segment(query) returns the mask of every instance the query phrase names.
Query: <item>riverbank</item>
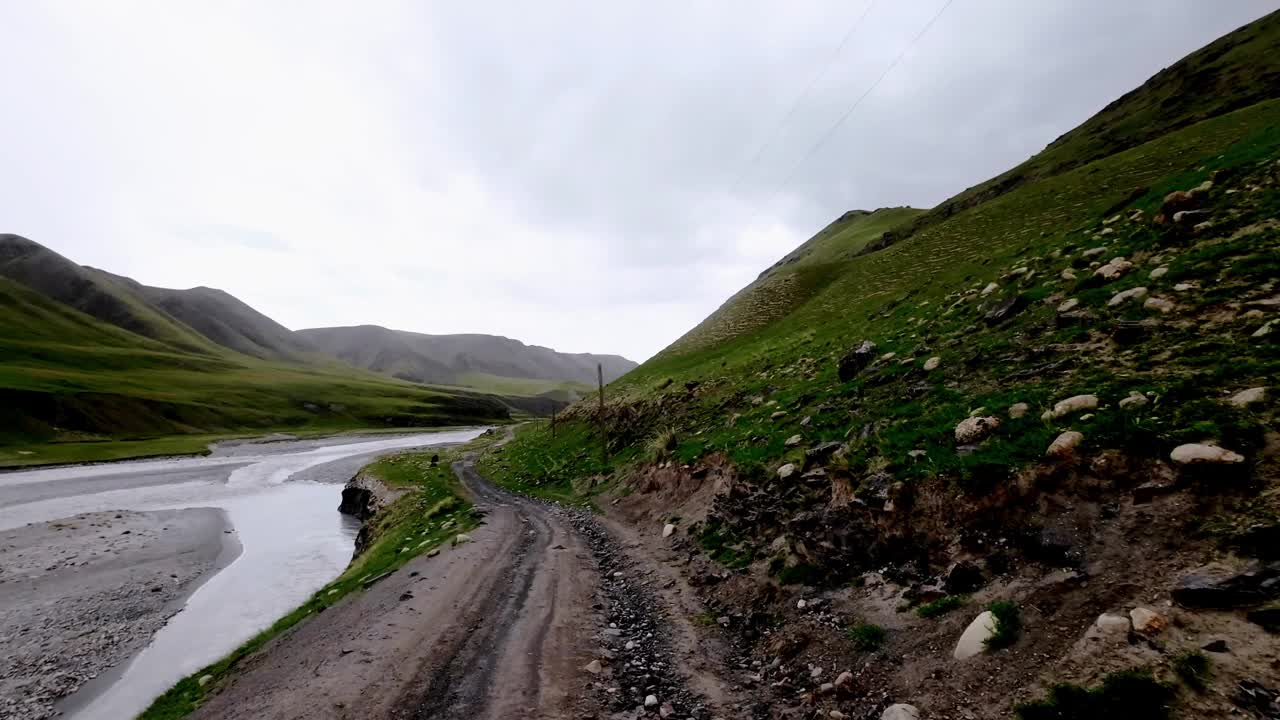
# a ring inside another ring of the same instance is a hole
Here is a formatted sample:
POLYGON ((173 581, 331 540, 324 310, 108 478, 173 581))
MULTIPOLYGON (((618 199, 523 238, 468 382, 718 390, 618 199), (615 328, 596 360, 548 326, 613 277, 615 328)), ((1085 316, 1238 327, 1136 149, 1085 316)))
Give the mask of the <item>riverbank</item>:
POLYGON ((235 558, 241 550, 224 512, 210 507, 178 510, 95 512, 0 532, 0 643, 7 649, 0 661, 0 716, 17 720, 43 720, 66 708, 56 708, 57 701, 84 687, 108 680, 120 664, 138 652, 202 583, 235 558))

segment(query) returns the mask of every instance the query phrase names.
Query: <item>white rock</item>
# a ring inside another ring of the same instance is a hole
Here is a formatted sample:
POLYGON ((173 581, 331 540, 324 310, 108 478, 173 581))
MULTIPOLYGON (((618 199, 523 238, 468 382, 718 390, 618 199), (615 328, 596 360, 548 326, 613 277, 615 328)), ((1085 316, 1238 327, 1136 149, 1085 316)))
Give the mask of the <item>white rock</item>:
POLYGON ((1030 409, 1030 407, 1027 403, 1019 402, 1011 406, 1008 410, 1009 417, 1013 419, 1017 419, 1025 416, 1030 409))
POLYGON ((920 717, 918 709, 911 705, 907 704, 894 704, 886 709, 881 716, 881 720, 919 720, 920 717))
POLYGON ((604 670, 599 660, 593 660, 583 667, 583 670, 594 675, 598 675, 604 670))
POLYGON ((800 444, 803 440, 802 435, 796 434, 787 439, 784 444, 787 447, 793 447, 800 444))
POLYGON ((1143 299, 1147 294, 1149 290, 1145 287, 1135 287, 1115 294, 1108 302, 1108 306, 1116 306, 1131 299, 1143 299))
POLYGON ((1175 303, 1165 298, 1152 297, 1145 300, 1143 307, 1149 310, 1155 310, 1163 314, 1166 314, 1176 309, 1175 303))
POLYGON ((214 680, 212 675, 207 674, 202 676, 198 680, 198 684, 200 687, 204 687, 214 680))
POLYGON ((1252 404, 1265 401, 1267 396, 1267 387, 1254 387, 1240 392, 1231 397, 1228 402, 1235 407, 1245 407, 1252 404))
POLYGON ((1077 280, 1077 275, 1072 269, 1068 268, 1062 270, 1060 274, 1061 279, 1068 281, 1073 281, 1077 280))
POLYGON ((830 682, 826 682, 821 684, 819 688, 819 694, 828 694, 834 691, 834 684, 830 682))
POLYGON ((1173 462, 1183 465, 1196 464, 1235 464, 1244 462, 1245 458, 1241 455, 1227 449, 1212 445, 1192 443, 1178 446, 1170 453, 1170 457, 1173 462))
POLYGON ((980 294, 985 296, 990 294, 998 289, 998 284, 992 282, 983 288, 980 294))
POLYGON ((1086 250, 1081 253, 1082 257, 1087 258, 1094 257, 1106 252, 1107 249, 1104 245, 1086 250))
POLYGON ((841 688, 851 684, 853 680, 853 674, 849 671, 844 671, 838 675, 834 682, 835 687, 841 688))
POLYGON ((1157 279, 1163 276, 1168 273, 1169 269, 1167 266, 1161 266, 1152 270, 1149 274, 1149 279, 1157 279))
POLYGON ((463 533, 459 533, 461 534, 457 534, 453 540, 453 545, 458 545, 473 541, 470 535, 463 533))
POLYGON ((787 479, 796 473, 798 468, 794 463, 787 463, 778 468, 777 474, 780 479, 787 479))
POLYGON ((1109 635, 1123 633, 1127 635, 1131 627, 1129 619, 1123 616, 1111 614, 1101 614, 1094 623, 1094 627, 1100 634, 1109 635))
POLYGON ((1074 454, 1074 451, 1084 439, 1084 435, 1077 431, 1067 431, 1060 434, 1051 444, 1046 451, 1045 455, 1049 457, 1062 458, 1068 457, 1074 454))
POLYGON ((923 369, 926 371, 932 371, 939 367, 941 362, 941 358, 937 356, 934 356, 927 359, 923 365, 923 369))
POLYGON ((1133 267, 1133 263, 1122 257, 1116 257, 1095 270, 1094 274, 1108 280, 1114 280, 1129 271, 1133 267))
POLYGON ((1078 299, 1074 298, 1069 298, 1061 303, 1057 308, 1057 313, 1066 313, 1076 308, 1080 303, 1078 299))
POLYGON ((676 527, 673 523, 668 523, 664 525, 662 532, 662 537, 667 538, 671 536, 675 531, 676 527))
POLYGON ((1197 288, 1193 283, 1179 283, 1175 284, 1173 289, 1178 292, 1184 292, 1197 288))
POLYGON ((996 621, 994 615, 989 611, 984 611, 974 619, 961 636, 953 652, 953 657, 958 660, 965 660, 986 651, 986 642, 995 635, 996 627, 996 621))
POLYGON ((1042 417, 1046 420, 1051 420, 1063 417, 1084 410, 1090 410, 1098 408, 1098 398, 1094 395, 1077 395, 1057 402, 1052 409, 1045 412, 1042 417))
POLYGON ((1147 397, 1141 393, 1136 391, 1131 391, 1129 396, 1120 400, 1118 404, 1121 409, 1129 409, 1141 407, 1147 405, 1149 401, 1147 397))
POLYGON ((848 716, 842 712, 838 710, 830 710, 827 714, 828 717, 834 720, 844 720, 848 716))
POLYGON ((808 603, 802 598, 797 600, 796 607, 799 609, 804 609, 808 603))
POLYGON ((1130 612, 1130 616, 1132 620, 1133 627, 1136 632, 1149 635, 1157 634, 1162 631, 1168 626, 1168 622, 1163 616, 1156 612, 1147 608, 1139 607, 1130 612))
POLYGON ((960 422, 955 429, 955 438, 957 443, 963 445, 977 442, 989 436, 1000 424, 999 418, 988 416, 986 417, 971 417, 960 422))
POLYGON ((1255 338, 1259 338, 1267 336, 1272 330, 1273 325, 1276 321, 1272 320, 1266 323, 1253 333, 1251 336, 1255 338))
POLYGON ((658 705, 658 699, 653 695, 647 695, 644 701, 644 706, 649 709, 658 705))

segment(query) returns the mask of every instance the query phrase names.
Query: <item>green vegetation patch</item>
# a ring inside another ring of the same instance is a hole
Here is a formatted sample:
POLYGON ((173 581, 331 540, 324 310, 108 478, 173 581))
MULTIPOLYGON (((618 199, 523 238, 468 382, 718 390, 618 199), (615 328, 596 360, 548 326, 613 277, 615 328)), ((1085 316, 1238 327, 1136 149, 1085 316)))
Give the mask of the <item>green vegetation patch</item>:
POLYGON ((873 652, 880 649, 887 640, 887 632, 882 626, 866 623, 859 623, 848 627, 847 633, 856 649, 868 652, 873 652))
POLYGON ((1008 601, 998 601, 991 604, 988 608, 995 620, 995 633, 984 642, 987 650, 992 651, 1012 646, 1021 636, 1022 624, 1020 610, 1015 603, 1008 601))
POLYGON ((1186 685, 1199 692, 1205 690, 1213 674, 1209 658, 1203 653, 1199 651, 1188 651, 1175 657, 1172 662, 1173 669, 1186 685))
POLYGON ((918 616, 927 619, 933 619, 944 615, 962 606, 968 601, 967 597, 959 595, 947 595, 919 606, 915 611, 918 616))
POLYGON ((1045 699, 1021 705, 1016 708, 1018 720, 1167 720, 1170 716, 1170 706, 1174 699, 1173 688, 1154 679, 1148 670, 1131 670, 1108 675, 1100 686, 1089 689, 1066 683, 1053 686, 1045 699))
POLYGON ((430 458, 436 451, 406 453, 375 462, 368 470, 409 491, 373 518, 369 527, 371 543, 340 576, 313 595, 307 602, 279 620, 224 658, 183 679, 159 698, 140 716, 139 720, 171 720, 187 716, 222 684, 241 662, 262 648, 266 643, 315 614, 322 612, 353 592, 366 588, 398 569, 413 558, 477 526, 478 521, 443 458, 438 468, 430 468, 430 458), (207 676, 208 680, 202 685, 199 680, 207 676))

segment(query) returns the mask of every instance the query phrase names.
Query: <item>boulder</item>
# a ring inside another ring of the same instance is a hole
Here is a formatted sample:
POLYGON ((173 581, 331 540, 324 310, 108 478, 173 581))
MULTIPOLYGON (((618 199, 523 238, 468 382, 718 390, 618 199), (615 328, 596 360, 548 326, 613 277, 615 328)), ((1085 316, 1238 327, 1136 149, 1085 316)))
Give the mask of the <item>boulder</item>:
POLYGON ((974 619, 962 634, 953 652, 953 657, 957 660, 965 660, 982 653, 986 650, 986 642, 995 635, 996 627, 996 618, 990 611, 984 611, 974 619))
POLYGON ((1076 449, 1084 439, 1084 435, 1077 431, 1065 431, 1058 436, 1050 445, 1046 451, 1045 456, 1052 458, 1064 459, 1072 457, 1076 449))
POLYGON ((1179 605, 1193 609, 1226 609, 1257 606, 1280 597, 1280 561, 1267 564, 1255 563, 1241 571, 1222 564, 1212 564, 1200 567, 1183 576, 1172 591, 1172 599, 1179 605))
POLYGON ((1045 420, 1054 420, 1084 410, 1092 410, 1098 407, 1098 398, 1094 395, 1077 395, 1057 402, 1052 409, 1045 412, 1041 418, 1045 420))
POLYGON ((662 538, 668 538, 674 534, 676 527, 673 523, 668 523, 664 525, 662 532, 662 538))
POLYGON ((920 716, 918 709, 912 705, 899 703, 890 706, 881 714, 881 720, 919 720, 920 716))
POLYGON ((943 590, 950 595, 959 595, 968 594, 976 591, 985 585, 986 580, 980 567, 973 562, 961 561, 953 564, 948 570, 943 583, 943 590))
POLYGON ((1000 424, 999 418, 988 416, 986 417, 971 417, 960 422, 955 429, 955 437, 957 444, 966 445, 978 442, 989 436, 1000 424))
POLYGON ((998 303, 984 315, 984 321, 990 326, 995 326, 1004 323, 1018 314, 1026 307, 1027 303, 1025 296, 1021 295, 1015 295, 998 303))
POLYGON ((1267 397, 1267 387, 1256 387, 1241 391, 1232 396, 1227 402, 1236 407, 1246 407, 1253 404, 1264 402, 1267 397))
POLYGON ((1147 296, 1148 290, 1146 287, 1135 287, 1115 294, 1108 302, 1108 306, 1117 306, 1131 299, 1141 299, 1147 296))
POLYGON ((848 382, 860 372, 874 359, 876 346, 872 341, 865 340, 846 353, 840 360, 838 364, 838 376, 841 382, 848 382))
POLYGON ((659 702, 656 696, 651 694, 652 695, 647 695, 644 701, 644 706, 647 708, 652 708, 658 706, 659 702))
POLYGON ((778 468, 777 473, 778 478, 784 480, 789 478, 797 472, 798 470, 797 466, 793 463, 786 463, 778 468))
POLYGON ((827 441, 818 444, 806 451, 806 458, 812 461, 822 461, 834 454, 843 447, 843 443, 836 441, 827 441))
POLYGON ((1117 279, 1133 268, 1133 263, 1121 256, 1112 259, 1094 270, 1094 275, 1109 281, 1117 279))
POLYGON ((1153 635, 1160 633, 1168 626, 1168 620, 1160 614, 1148 608, 1139 607, 1129 612, 1134 630, 1140 634, 1153 635))
POLYGON ((923 365, 923 369, 928 372, 936 369, 940 366, 941 358, 937 356, 933 356, 926 360, 923 365))
POLYGON ((1191 443, 1178 446, 1170 454, 1170 458, 1175 464, 1184 465, 1215 464, 1227 465, 1242 463, 1246 460, 1242 455, 1227 449, 1212 445, 1191 443))

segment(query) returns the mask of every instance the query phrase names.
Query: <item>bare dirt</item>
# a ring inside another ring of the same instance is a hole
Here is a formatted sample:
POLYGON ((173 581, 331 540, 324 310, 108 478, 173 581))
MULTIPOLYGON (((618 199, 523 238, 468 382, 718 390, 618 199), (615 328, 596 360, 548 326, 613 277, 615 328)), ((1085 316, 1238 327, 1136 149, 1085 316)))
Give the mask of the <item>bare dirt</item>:
POLYGON ((240 553, 223 511, 207 508, 149 512, 98 512, 0 532, 0 647, 0 719, 43 719, 56 715, 55 702, 115 668, 142 648, 155 632, 180 609, 188 596, 206 579, 240 553))

